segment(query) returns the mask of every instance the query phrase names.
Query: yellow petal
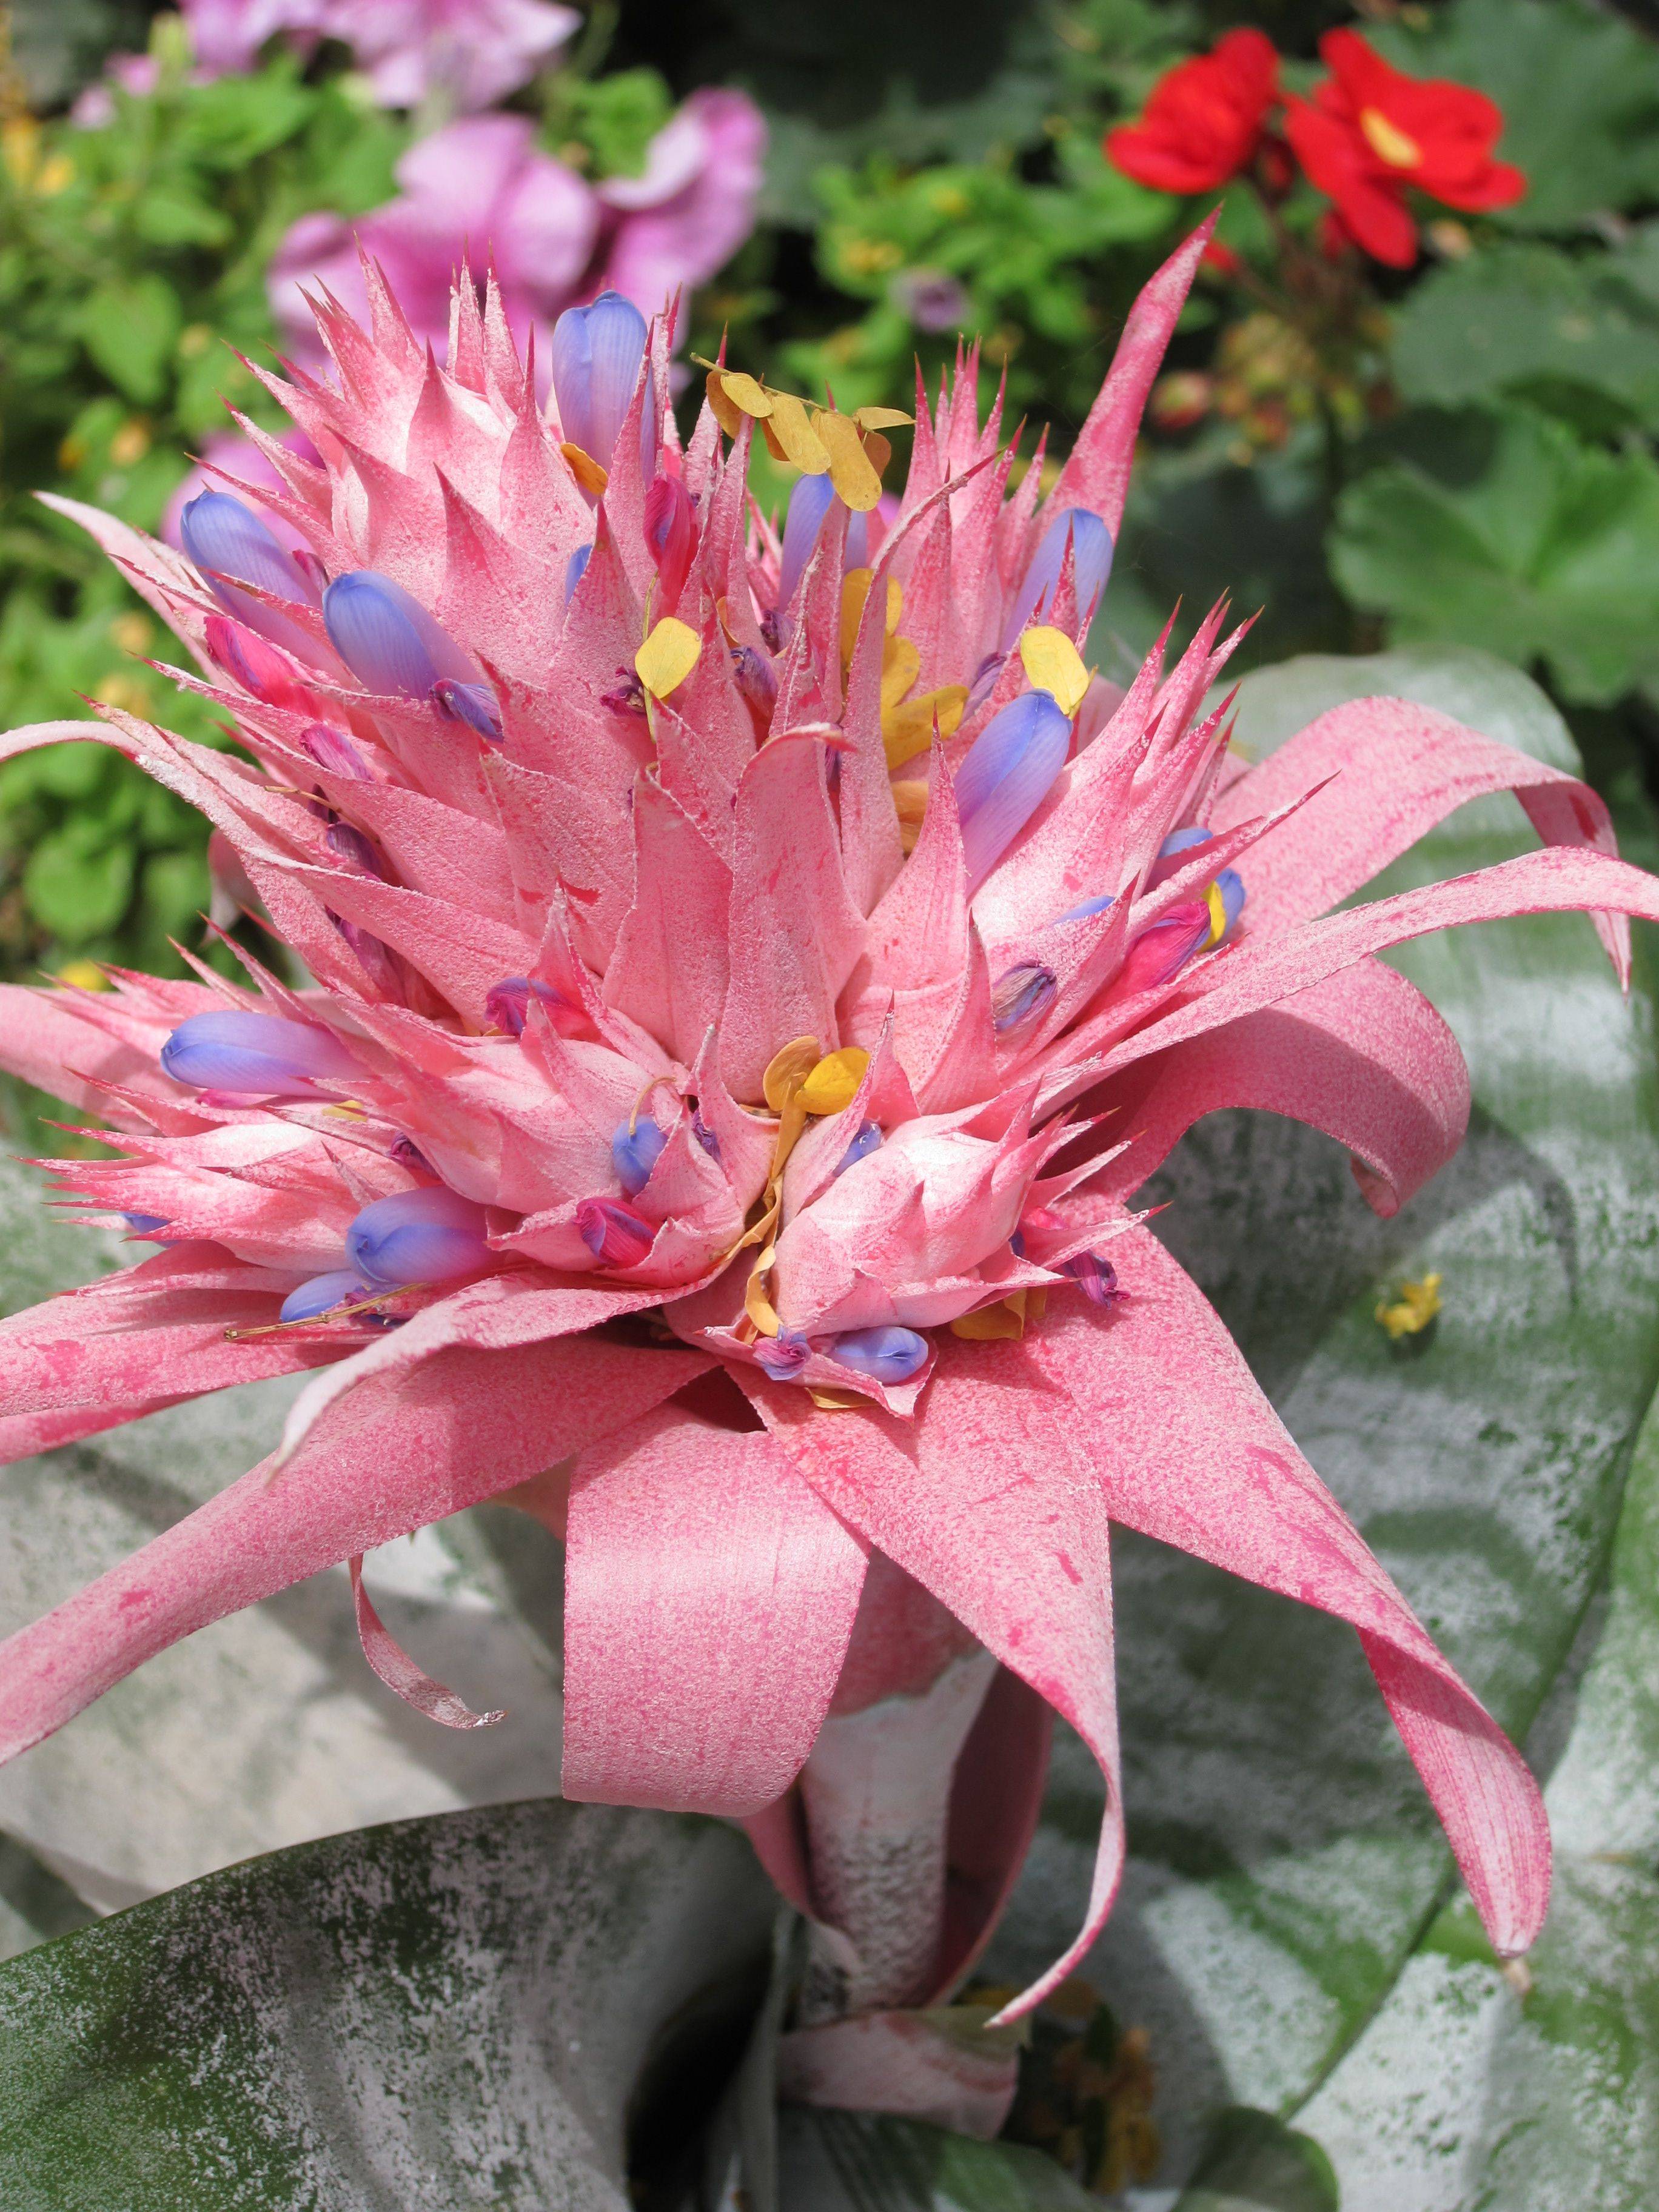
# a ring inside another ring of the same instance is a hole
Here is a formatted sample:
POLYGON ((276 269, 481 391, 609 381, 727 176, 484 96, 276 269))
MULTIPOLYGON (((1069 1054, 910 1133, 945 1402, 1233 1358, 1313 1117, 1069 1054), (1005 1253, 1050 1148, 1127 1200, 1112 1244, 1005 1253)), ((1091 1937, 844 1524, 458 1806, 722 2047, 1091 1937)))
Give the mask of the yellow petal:
POLYGON ((861 430, 882 430, 891 428, 908 427, 913 423, 914 416, 899 410, 877 406, 867 406, 856 409, 853 419, 861 430))
POLYGON ((742 419, 742 413, 727 397, 725 389, 725 371, 712 368, 706 380, 706 391, 708 404, 722 431, 729 437, 734 438, 738 434, 742 419))
POLYGON ((953 1334, 971 1340, 998 1340, 1022 1339, 1025 1327, 1024 1292, 1016 1292, 1009 1298, 958 1317, 949 1323, 953 1334))
POLYGON ((867 1401, 858 1397, 824 1390, 808 1385, 807 1391, 814 1404, 822 1410, 857 1410, 867 1401))
POLYGON ((899 781, 892 783, 891 789, 900 825, 902 848, 907 854, 914 849, 925 816, 928 796, 928 786, 924 781, 899 781))
POLYGON ((769 1064, 763 1078, 763 1095, 769 1108, 778 1115, 816 1066, 821 1055, 816 1037, 801 1036, 781 1047, 769 1064))
POLYGON ((884 712, 882 717, 884 741, 890 770, 895 770, 932 744, 936 717, 940 738, 950 738, 960 726, 968 697, 967 687, 951 684, 906 701, 884 712))
POLYGON ((658 699, 666 698, 696 666, 702 649, 697 632, 674 617, 665 617, 657 623, 634 658, 635 669, 646 690, 658 699))
POLYGON ((1056 628, 1040 626, 1029 629, 1020 637, 1019 651, 1028 678, 1035 687, 1049 691, 1067 715, 1075 714, 1087 690, 1091 677, 1071 639, 1056 628))
POLYGON ((781 1317, 767 1296, 764 1285, 775 1260, 775 1247, 769 1244, 757 1256, 745 1286, 744 1308, 760 1335, 774 1338, 779 1334, 781 1328, 781 1317))
POLYGON ((1210 931, 1205 941, 1205 950, 1218 945, 1226 933, 1228 920, 1224 901, 1218 883, 1212 882, 1207 888, 1206 896, 1211 917, 1210 931))
POLYGON ((890 635, 884 641, 880 691, 881 708, 884 716, 903 700, 916 680, 921 666, 920 650, 910 639, 890 635))
POLYGON ((853 512, 866 512, 876 507, 882 492, 881 478, 866 452, 857 427, 851 417, 827 409, 817 415, 812 424, 829 456, 829 471, 836 491, 853 512))
POLYGON ((767 442, 775 457, 809 474, 823 474, 830 467, 830 453, 811 425, 804 404, 793 395, 771 392, 772 413, 763 424, 767 442))
POLYGON ((801 1085, 800 1098, 808 1113, 819 1116, 839 1112, 853 1102, 869 1063, 870 1053, 860 1048, 844 1048, 819 1060, 801 1085))
POLYGON ((726 398, 744 413, 757 419, 764 419, 774 412, 774 401, 756 379, 745 373, 726 371, 722 373, 723 390, 726 398))
POLYGON ((608 484, 608 471, 580 447, 568 441, 559 447, 580 487, 597 497, 603 495, 608 484))

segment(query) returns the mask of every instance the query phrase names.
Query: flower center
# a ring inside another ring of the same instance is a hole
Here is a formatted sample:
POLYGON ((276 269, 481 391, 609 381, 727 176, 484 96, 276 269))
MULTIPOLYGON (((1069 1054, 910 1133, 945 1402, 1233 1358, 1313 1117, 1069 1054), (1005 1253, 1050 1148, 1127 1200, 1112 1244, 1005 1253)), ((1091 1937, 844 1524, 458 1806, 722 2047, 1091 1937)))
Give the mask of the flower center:
POLYGON ((1362 110, 1358 118, 1361 130, 1370 147, 1383 162, 1396 169, 1411 169, 1420 165, 1421 147, 1379 110, 1369 106, 1362 110))

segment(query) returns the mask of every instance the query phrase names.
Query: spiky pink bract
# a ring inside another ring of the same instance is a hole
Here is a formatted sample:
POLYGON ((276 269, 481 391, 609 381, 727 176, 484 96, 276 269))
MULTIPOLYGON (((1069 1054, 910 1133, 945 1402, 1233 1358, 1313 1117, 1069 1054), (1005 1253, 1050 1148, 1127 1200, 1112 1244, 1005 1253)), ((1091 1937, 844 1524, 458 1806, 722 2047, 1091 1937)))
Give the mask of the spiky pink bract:
MULTIPOLYGON (((1108 1811, 1086 1926, 1024 2005, 1081 1956, 1109 1911, 1122 1862, 1107 1532, 1115 1518, 1352 1622, 1500 1950, 1529 1942, 1547 1897, 1548 1835, 1528 1769, 1430 1641, 1272 1412, 1202 1295, 1128 1210, 1134 1190, 1199 1113, 1246 1103, 1310 1120, 1351 1148, 1371 1204, 1390 1212, 1456 1149, 1468 1109, 1462 1056, 1427 1002, 1373 955, 1424 930, 1520 911, 1589 908, 1622 968, 1631 913, 1659 920, 1659 884, 1618 860, 1602 802, 1572 779, 1398 700, 1340 707, 1256 769, 1227 756, 1225 719, 1200 707, 1233 647, 1215 611, 1172 669, 1158 647, 1121 700, 1086 694, 1069 743, 1031 767, 1054 702, 1000 722, 996 770, 1041 782, 971 854, 956 776, 981 732, 1032 688, 1006 630, 1022 603, 1079 641, 1088 617, 1072 531, 1037 595, 1028 575, 1058 516, 1085 511, 1116 532, 1138 416, 1208 233, 1200 231, 1149 284, 1047 507, 977 418, 971 357, 918 422, 908 485, 861 586, 846 589, 848 511, 832 501, 786 599, 775 538, 749 519, 747 423, 728 449, 708 410, 683 451, 668 404, 667 332, 656 325, 611 453, 596 461, 542 412, 495 291, 459 290, 441 368, 368 265, 367 328, 326 303, 319 325, 337 374, 269 380, 319 461, 253 433, 284 489, 252 493, 327 580, 367 570, 392 585, 382 614, 474 672, 465 710, 387 648, 397 685, 370 694, 334 647, 359 645, 307 599, 275 607, 296 647, 227 645, 221 600, 176 553, 76 509, 196 658, 178 679, 235 718, 255 768, 121 714, 15 732, 3 753, 75 736, 115 745, 204 811, 311 983, 114 977, 111 992, 0 991, 0 1057, 118 1131, 118 1161, 55 1163, 61 1186, 94 1217, 145 1216, 161 1254, 3 1325, 0 1442, 18 1455, 257 1374, 318 1370, 273 1460, 3 1648, 0 1749, 21 1751, 173 1639, 323 1566, 507 1490, 568 1535, 566 1782, 572 1795, 741 1815, 783 1889, 835 1928, 819 1950, 805 2023, 917 2004, 958 1982, 985 1939, 1031 1833, 1051 1708, 1077 1729, 1106 1776, 1108 1811), (235 1009, 325 1031, 349 1065, 293 1093, 186 1088, 162 1071, 166 1039, 203 1012, 235 1009), (1500 788, 1519 794, 1546 848, 1474 877, 1325 915, 1455 805, 1500 788), (276 1324, 395 1213, 427 1273, 276 1324), (889 769, 908 695, 968 696, 956 734, 889 769), (671 561, 676 632, 641 653, 671 561)), ((368 1623, 376 1668, 441 1719, 459 1712, 368 1623)))

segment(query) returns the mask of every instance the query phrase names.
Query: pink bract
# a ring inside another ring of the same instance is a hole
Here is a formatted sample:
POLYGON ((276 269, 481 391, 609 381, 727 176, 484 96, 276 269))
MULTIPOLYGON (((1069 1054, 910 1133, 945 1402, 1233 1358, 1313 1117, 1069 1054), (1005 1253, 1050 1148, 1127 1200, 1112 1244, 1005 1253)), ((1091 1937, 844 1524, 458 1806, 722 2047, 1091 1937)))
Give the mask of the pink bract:
MULTIPOLYGON (((1591 909, 1622 970, 1631 914, 1659 920, 1659 884, 1617 857, 1601 801, 1572 778, 1400 701, 1365 700, 1323 716, 1259 768, 1228 753, 1225 714, 1202 708, 1239 635, 1216 611, 1171 667, 1160 643, 1122 697, 1064 712, 1000 649, 1012 608, 1037 601, 1034 667, 1082 639, 1121 510, 1139 416, 1207 237, 1206 226, 1150 283, 1133 310, 1096 407, 1047 500, 981 424, 971 356, 928 406, 896 520, 849 586, 846 507, 830 501, 796 588, 780 605, 778 552, 746 493, 751 422, 728 447, 707 409, 681 447, 659 320, 610 455, 577 455, 537 403, 508 321, 504 276, 456 295, 447 368, 436 366, 380 271, 361 275, 366 327, 325 305, 333 377, 267 379, 319 463, 248 428, 283 487, 250 494, 309 550, 313 597, 240 588, 266 635, 228 631, 215 586, 169 548, 71 508, 177 631, 193 663, 178 679, 234 718, 257 768, 107 708, 12 734, 5 754, 68 738, 113 745, 200 806, 313 981, 247 963, 242 983, 118 975, 109 992, 0 990, 0 1059, 118 1131, 121 1158, 55 1163, 59 1185, 92 1217, 162 1224, 160 1255, 0 1325, 0 1440, 16 1456, 256 1375, 313 1370, 277 1453, 192 1515, 3 1647, 0 1747, 9 1756, 179 1637, 321 1569, 487 1498, 509 1496, 568 1535, 566 1784, 573 1797, 693 1808, 749 1822, 781 1888, 819 1923, 794 2079, 914 2039, 890 2016, 955 1987, 984 1942, 1028 1843, 1058 1711, 1090 1746, 1107 1782, 1106 1816, 1086 1925, 1016 2011, 1080 1958, 1109 1911, 1124 1856, 1114 1693, 1109 1528, 1145 1532, 1352 1623, 1495 1944, 1522 1951, 1545 1908, 1549 1851, 1528 1770, 1459 1680, 1310 1467, 1194 1282, 1139 1222, 1137 1188, 1197 1115, 1224 1104, 1299 1115, 1353 1153, 1382 1213, 1446 1162, 1462 1137, 1469 1094, 1453 1039, 1419 992, 1375 956, 1453 921, 1591 909), (398 1194, 456 1222, 439 1279, 383 1286, 377 1309, 277 1324, 289 1293, 357 1262, 356 1224, 398 1194), (1454 807, 1513 791, 1543 842, 1487 872, 1355 907, 1355 890, 1454 807), (325 1031, 275 1095, 198 1088, 164 1072, 161 1050, 194 1017, 241 1010, 325 1031), (890 769, 912 698, 959 685, 961 728, 890 769), (989 772, 1007 832, 970 896, 963 818, 989 772), (693 658, 670 682, 641 644, 665 613, 693 658), (1047 786, 1006 810, 1062 714, 1047 786)), ((438 1718, 470 1719, 365 1620, 380 1672, 438 1718)), ((982 2112, 987 2087, 932 2075, 930 2110, 982 2112)))

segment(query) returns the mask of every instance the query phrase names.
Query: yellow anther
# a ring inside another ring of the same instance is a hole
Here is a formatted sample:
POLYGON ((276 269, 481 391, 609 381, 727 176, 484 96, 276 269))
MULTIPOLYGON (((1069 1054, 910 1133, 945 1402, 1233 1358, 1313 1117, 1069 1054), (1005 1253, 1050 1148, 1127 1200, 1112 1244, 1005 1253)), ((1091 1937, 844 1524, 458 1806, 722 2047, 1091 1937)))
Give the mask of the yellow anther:
POLYGON ((1048 691, 1066 714, 1075 714, 1091 680, 1073 642, 1065 633, 1053 627, 1039 626, 1028 629, 1019 639, 1019 652, 1027 676, 1034 687, 1048 691))
POLYGON ((1422 156, 1420 145, 1376 107, 1363 108, 1358 118, 1362 132, 1373 151, 1389 167, 1405 171, 1419 167, 1422 156))
POLYGON ((876 507, 882 492, 881 477, 866 448, 858 427, 853 418, 827 409, 815 416, 812 426, 829 456, 829 472, 836 492, 853 512, 866 512, 876 507))
POLYGON ((603 495, 608 484, 608 471, 581 447, 573 443, 562 443, 559 450, 569 466, 578 484, 596 497, 603 495))
POLYGON ((765 1103, 774 1114, 781 1114, 789 1100, 799 1089, 817 1066, 821 1056, 817 1038, 803 1036, 781 1047, 768 1065, 761 1085, 765 1103))
POLYGON ((1397 1298, 1380 1300, 1375 1310, 1375 1317, 1394 1342, 1422 1333, 1436 1317, 1443 1308, 1438 1289, 1443 1279, 1438 1271, 1426 1273, 1420 1280, 1401 1282, 1397 1298))
POLYGON ((940 737, 947 739, 955 734, 963 720, 968 696, 967 687, 951 684, 906 701, 884 712, 882 719, 884 742, 890 770, 896 770, 931 745, 936 721, 940 737))
POLYGON ((654 626, 635 656, 635 667, 646 690, 657 699, 665 699, 690 674, 700 658, 702 647, 697 632, 674 617, 664 617, 654 626))
POLYGON ((857 1093, 869 1064, 870 1054, 863 1048, 848 1047, 832 1053, 819 1060, 800 1086, 800 1100, 809 1114, 820 1116, 837 1113, 850 1104, 857 1093))
POLYGON ((86 959, 74 959, 65 963, 58 973, 57 981, 65 985, 85 991, 103 992, 114 988, 103 969, 92 961, 86 959))

